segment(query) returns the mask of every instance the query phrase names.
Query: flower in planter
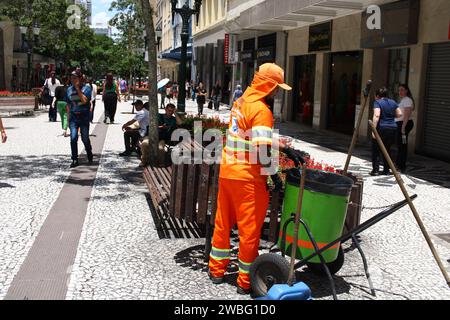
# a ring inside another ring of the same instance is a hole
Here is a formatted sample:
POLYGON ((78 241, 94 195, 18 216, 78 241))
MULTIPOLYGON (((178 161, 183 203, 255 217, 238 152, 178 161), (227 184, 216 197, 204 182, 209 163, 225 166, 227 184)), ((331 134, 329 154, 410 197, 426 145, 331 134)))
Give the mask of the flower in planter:
POLYGON ((0 97, 29 97, 34 96, 34 93, 32 92, 16 92, 4 91, 0 91, 0 97))

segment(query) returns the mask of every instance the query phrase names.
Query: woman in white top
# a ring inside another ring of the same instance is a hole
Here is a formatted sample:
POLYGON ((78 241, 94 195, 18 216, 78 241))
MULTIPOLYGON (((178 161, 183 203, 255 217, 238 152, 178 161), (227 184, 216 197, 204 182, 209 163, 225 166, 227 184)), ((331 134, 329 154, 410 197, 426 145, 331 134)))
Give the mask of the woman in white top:
POLYGON ((406 171, 406 166, 408 151, 408 138, 409 134, 414 127, 414 123, 412 119, 412 114, 415 108, 414 103, 413 97, 409 88, 406 84, 399 85, 399 95, 401 99, 399 106, 401 110, 402 116, 396 119, 398 132, 397 136, 398 154, 396 161, 397 168, 402 172, 406 171))

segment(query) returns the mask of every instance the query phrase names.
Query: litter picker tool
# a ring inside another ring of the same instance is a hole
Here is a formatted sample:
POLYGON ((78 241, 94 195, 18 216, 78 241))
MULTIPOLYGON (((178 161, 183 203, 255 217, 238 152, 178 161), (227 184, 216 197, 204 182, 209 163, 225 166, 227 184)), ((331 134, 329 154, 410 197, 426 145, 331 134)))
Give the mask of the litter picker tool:
POLYGON ((400 187, 403 194, 408 203, 410 208, 429 247, 449 287, 450 287, 450 279, 448 274, 437 252, 427 231, 408 193, 400 176, 397 171, 393 162, 383 143, 381 138, 375 126, 372 121, 369 121, 370 126, 374 134, 379 146, 393 173, 397 182, 400 187))
POLYGON ((365 88, 363 92, 365 99, 364 103, 359 113, 356 128, 355 128, 351 143, 344 168, 343 174, 345 175, 347 174, 350 163, 352 156, 354 147, 356 143, 362 121, 367 104, 370 94, 372 86, 372 80, 368 80, 368 81, 365 88))

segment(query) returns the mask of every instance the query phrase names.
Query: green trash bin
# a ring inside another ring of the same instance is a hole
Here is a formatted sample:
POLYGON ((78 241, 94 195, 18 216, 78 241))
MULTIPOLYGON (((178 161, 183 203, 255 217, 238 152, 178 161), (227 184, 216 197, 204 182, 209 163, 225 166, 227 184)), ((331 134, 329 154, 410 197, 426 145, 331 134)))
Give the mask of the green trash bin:
MULTIPOLYGON (((305 186, 302 207, 302 218, 308 226, 315 240, 320 248, 324 247, 341 236, 345 221, 349 199, 353 183, 352 179, 338 174, 317 170, 306 169, 305 186)), ((287 220, 293 217, 291 215, 297 211, 298 199, 300 188, 301 170, 298 168, 288 170, 286 177, 286 184, 280 228, 280 236, 278 242, 278 247, 283 250, 281 243, 283 234, 283 228, 287 220)), ((302 259, 314 253, 314 249, 304 227, 300 223, 299 232, 299 237, 296 256, 297 259, 302 259)), ((285 255, 291 255, 291 246, 293 241, 294 229, 294 222, 290 222, 287 228, 286 235, 285 255)), ((340 244, 338 244, 322 253, 326 264, 336 260, 339 252, 340 244)), ((320 263, 320 258, 317 256, 307 262, 314 263, 320 263)))

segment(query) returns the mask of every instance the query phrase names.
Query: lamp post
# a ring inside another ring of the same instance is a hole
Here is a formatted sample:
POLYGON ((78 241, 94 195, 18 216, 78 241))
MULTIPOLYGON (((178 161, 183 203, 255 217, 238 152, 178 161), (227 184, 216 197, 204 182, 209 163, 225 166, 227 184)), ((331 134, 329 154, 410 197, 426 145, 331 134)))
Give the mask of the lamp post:
POLYGON ((162 38, 162 30, 160 26, 158 26, 155 31, 157 47, 159 52, 160 42, 162 38))
POLYGON ((182 18, 182 27, 181 38, 182 42, 181 53, 180 66, 179 70, 178 83, 179 91, 177 105, 178 111, 180 115, 185 115, 185 106, 186 92, 185 88, 186 76, 187 52, 187 45, 189 38, 189 24, 191 16, 195 14, 197 18, 197 25, 198 23, 200 9, 202 4, 202 0, 195 0, 194 9, 191 9, 189 5, 189 0, 186 0, 182 8, 177 8, 178 0, 171 0, 172 8, 172 25, 174 21, 175 14, 179 14, 182 18))
POLYGON ((21 26, 19 28, 22 35, 22 50, 26 52, 27 56, 27 79, 26 88, 29 92, 31 89, 31 76, 32 60, 34 43, 41 32, 39 26, 36 21, 33 25, 33 27, 21 26), (33 35, 29 35, 28 32, 33 33, 33 35))

